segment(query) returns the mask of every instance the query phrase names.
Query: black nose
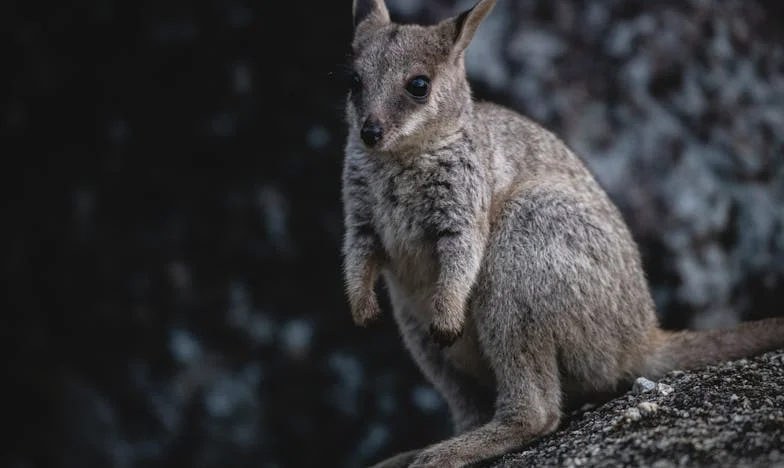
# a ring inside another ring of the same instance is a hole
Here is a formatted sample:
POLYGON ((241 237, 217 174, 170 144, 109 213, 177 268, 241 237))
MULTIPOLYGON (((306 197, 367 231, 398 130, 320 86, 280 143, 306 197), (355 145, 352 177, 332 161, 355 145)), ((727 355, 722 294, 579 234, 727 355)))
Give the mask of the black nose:
POLYGON ((361 138, 366 145, 370 147, 374 146, 382 139, 383 133, 381 126, 374 122, 366 121, 362 127, 360 133, 361 138))

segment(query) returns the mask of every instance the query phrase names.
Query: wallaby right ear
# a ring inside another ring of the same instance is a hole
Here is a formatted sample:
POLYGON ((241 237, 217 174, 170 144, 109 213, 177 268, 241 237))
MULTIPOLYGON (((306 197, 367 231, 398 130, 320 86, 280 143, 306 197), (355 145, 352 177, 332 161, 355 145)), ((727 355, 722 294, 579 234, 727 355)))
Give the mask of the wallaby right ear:
POLYGON ((355 29, 362 22, 366 20, 370 21, 377 26, 381 26, 390 22, 390 17, 386 6, 383 0, 353 0, 353 16, 355 29))
POLYGON ((479 25, 490 12, 497 0, 478 0, 476 4, 470 9, 465 11, 457 16, 440 23, 440 27, 452 35, 453 39, 453 46, 452 53, 456 56, 460 55, 466 49, 473 38, 479 25))

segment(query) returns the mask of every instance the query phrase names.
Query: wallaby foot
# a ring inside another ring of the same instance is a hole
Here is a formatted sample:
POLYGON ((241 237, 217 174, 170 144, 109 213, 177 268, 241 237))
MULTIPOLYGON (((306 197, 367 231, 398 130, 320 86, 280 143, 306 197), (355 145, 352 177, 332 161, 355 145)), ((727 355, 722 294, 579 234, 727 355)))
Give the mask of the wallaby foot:
POLYGON ((431 446, 417 453, 409 466, 413 468, 438 468, 461 467, 484 459, 498 456, 524 445, 539 436, 551 432, 557 427, 560 419, 556 412, 549 414, 542 424, 541 420, 533 425, 531 420, 499 417, 476 429, 431 446))
POLYGON ((409 466, 409 465, 414 458, 422 449, 418 449, 400 453, 371 466, 371 468, 401 468, 409 466))
MULTIPOLYGON (((518 345, 516 352, 511 340, 519 337, 501 322, 486 320, 480 333, 498 340, 500 346, 511 351, 490 358, 496 374, 498 389, 495 414, 490 422, 424 449, 416 455, 411 464, 411 468, 438 467, 458 467, 504 454, 556 429, 560 421, 560 408, 561 402, 559 374, 555 354, 548 353, 547 345, 541 342, 542 354, 533 354, 518 345)), ((538 347, 539 343, 533 341, 529 345, 538 347)))

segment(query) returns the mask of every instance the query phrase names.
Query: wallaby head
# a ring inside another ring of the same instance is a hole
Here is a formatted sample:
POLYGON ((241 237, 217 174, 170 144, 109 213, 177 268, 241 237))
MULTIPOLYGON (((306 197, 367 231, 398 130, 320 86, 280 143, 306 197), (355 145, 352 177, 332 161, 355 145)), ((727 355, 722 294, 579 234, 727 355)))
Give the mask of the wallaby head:
POLYGON ((354 30, 352 45, 352 68, 347 108, 349 138, 364 145, 367 150, 385 152, 402 151, 414 147, 422 148, 457 130, 462 116, 470 113, 472 107, 471 94, 464 67, 464 52, 480 23, 492 9, 496 0, 480 0, 473 8, 433 26, 407 25, 392 23, 383 0, 353 0, 354 30))

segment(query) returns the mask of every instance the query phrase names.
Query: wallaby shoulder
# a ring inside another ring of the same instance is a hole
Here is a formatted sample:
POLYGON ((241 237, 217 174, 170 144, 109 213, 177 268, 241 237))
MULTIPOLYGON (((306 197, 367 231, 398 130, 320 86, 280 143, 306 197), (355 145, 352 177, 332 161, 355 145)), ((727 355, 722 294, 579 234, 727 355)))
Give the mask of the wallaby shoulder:
POLYGON ((564 141, 535 121, 508 108, 494 103, 477 101, 472 126, 475 132, 487 134, 484 139, 491 148, 490 167, 494 183, 494 205, 496 210, 508 198, 524 190, 545 191, 554 196, 561 196, 563 203, 574 204, 576 209, 589 209, 602 212, 608 219, 623 224, 620 214, 582 159, 574 153, 564 141))

